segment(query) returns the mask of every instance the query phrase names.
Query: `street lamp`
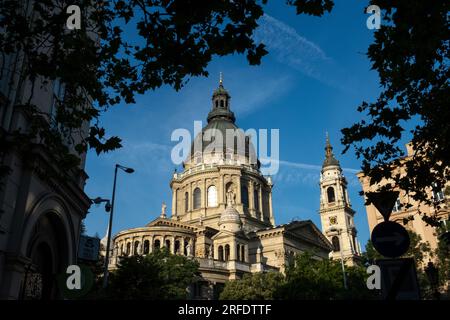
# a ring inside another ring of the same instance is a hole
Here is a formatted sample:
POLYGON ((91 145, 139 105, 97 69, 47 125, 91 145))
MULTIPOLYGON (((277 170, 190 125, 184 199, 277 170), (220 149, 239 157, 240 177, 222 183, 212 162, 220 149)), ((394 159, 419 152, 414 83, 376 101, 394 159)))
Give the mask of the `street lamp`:
POLYGON ((110 211, 111 209, 109 220, 108 232, 107 241, 106 253, 104 267, 103 288, 107 288, 108 278, 108 269, 109 261, 110 247, 112 228, 113 214, 114 210, 115 196, 116 184, 118 168, 124 171, 125 172, 130 174, 134 172, 134 169, 116 164, 115 169, 113 187, 112 201, 110 211))
POLYGON ((100 197, 98 197, 94 199, 91 199, 92 203, 97 204, 97 205, 103 202, 105 202, 105 210, 106 212, 110 212, 111 210, 111 203, 109 199, 105 199, 100 197))
POLYGON ((341 266, 342 268, 343 278, 344 287, 347 291, 347 280, 345 270, 345 268, 343 254, 342 250, 343 248, 342 244, 343 244, 341 233, 342 233, 342 229, 334 227, 332 227, 328 230, 331 232, 337 232, 337 233, 339 237, 340 246, 339 248, 341 260, 341 266))

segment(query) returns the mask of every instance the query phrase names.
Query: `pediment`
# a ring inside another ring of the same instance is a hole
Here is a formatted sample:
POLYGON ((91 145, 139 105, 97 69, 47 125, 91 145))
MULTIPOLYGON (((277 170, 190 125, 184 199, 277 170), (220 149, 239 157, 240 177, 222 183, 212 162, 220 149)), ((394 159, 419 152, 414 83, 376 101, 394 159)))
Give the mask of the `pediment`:
POLYGON ((244 240, 248 240, 248 238, 244 232, 242 231, 236 232, 236 233, 225 230, 220 230, 219 232, 214 235, 211 239, 214 240, 230 237, 235 237, 244 240))
POLYGON ((311 220, 306 220, 304 221, 295 221, 285 226, 285 230, 290 233, 309 240, 311 241, 318 242, 323 246, 329 248, 331 251, 332 247, 331 244, 328 240, 311 220))

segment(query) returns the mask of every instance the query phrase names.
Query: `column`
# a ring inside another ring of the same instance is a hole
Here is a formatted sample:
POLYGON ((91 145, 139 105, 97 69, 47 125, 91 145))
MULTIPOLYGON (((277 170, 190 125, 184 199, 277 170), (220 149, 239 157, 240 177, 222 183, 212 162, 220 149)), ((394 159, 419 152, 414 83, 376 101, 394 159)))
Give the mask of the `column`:
POLYGON ((236 203, 241 205, 242 207, 241 190, 241 179, 239 175, 237 178, 237 184, 236 182, 237 187, 235 188, 237 188, 236 193, 237 193, 236 198, 236 203))
POLYGON ((273 214, 272 199, 272 187, 270 187, 268 195, 269 197, 269 213, 270 221, 272 225, 275 225, 275 222, 273 214))
POLYGON ((202 200, 202 204, 201 206, 202 208, 206 208, 207 206, 207 192, 206 183, 206 179, 203 179, 203 188, 201 188, 202 199, 200 200, 202 200))
POLYGON ((177 253, 175 251, 175 238, 173 235, 171 238, 171 245, 170 252, 173 254, 177 253))
POLYGON ((249 181, 248 195, 249 201, 249 210, 252 217, 256 217, 255 207, 254 194, 254 183, 253 181, 249 181))
POLYGON ((260 216, 261 221, 264 221, 263 203, 262 200, 262 187, 260 184, 258 187, 258 191, 259 197, 258 195, 260 216))
POLYGON ((177 201, 178 193, 178 189, 174 189, 173 191, 172 198, 172 215, 170 216, 174 217, 177 216, 177 201))
POLYGON ((223 179, 223 175, 221 174, 220 173, 220 168, 219 171, 219 185, 217 186, 218 198, 218 202, 219 206, 225 202, 224 199, 224 190, 225 188, 223 179))
POLYGON ((235 260, 237 259, 236 252, 237 248, 235 240, 234 242, 233 240, 230 244, 230 260, 235 260))
POLYGON ((153 246, 154 238, 152 235, 149 239, 149 253, 152 253, 153 251, 153 246))

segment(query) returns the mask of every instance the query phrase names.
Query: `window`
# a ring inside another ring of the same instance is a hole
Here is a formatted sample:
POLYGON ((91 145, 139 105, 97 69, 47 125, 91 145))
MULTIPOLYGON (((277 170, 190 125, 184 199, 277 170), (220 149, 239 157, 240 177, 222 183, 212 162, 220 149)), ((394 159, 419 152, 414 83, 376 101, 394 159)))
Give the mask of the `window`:
POLYGON ((193 209, 199 209, 201 206, 201 192, 200 188, 196 188, 194 191, 193 196, 193 209))
POLYGON ((139 242, 137 241, 135 241, 134 246, 133 254, 136 255, 138 254, 139 242))
POLYGON ((245 262, 246 258, 245 260, 245 247, 243 244, 241 247, 241 261, 245 262))
POLYGON ((225 245, 225 249, 224 260, 227 261, 229 260, 230 256, 230 247, 227 243, 227 245, 225 245))
POLYGON ((160 242, 160 240, 155 240, 154 244, 154 248, 157 249, 159 249, 161 245, 160 242))
POLYGON ((171 241, 170 240, 166 240, 165 242, 165 246, 170 252, 171 248, 171 241))
POLYGON ((394 206, 392 210, 392 212, 396 212, 400 211, 401 205, 400 199, 399 198, 395 201, 394 206))
POLYGON ((128 242, 126 246, 126 251, 125 255, 128 256, 130 254, 131 248, 131 243, 128 242))
POLYGON ((241 193, 241 197, 243 206, 248 208, 249 207, 249 203, 248 188, 246 186, 242 186, 241 193))
POLYGON ((188 212, 189 210, 189 196, 188 192, 185 192, 185 212, 188 212))
POLYGON ((335 195, 334 188, 332 187, 328 187, 327 190, 328 203, 332 203, 335 202, 335 195))
POLYGON ((337 236, 333 236, 332 239, 333 251, 340 251, 340 242, 338 237, 337 236))
POLYGON ((260 210, 259 205, 259 196, 258 191, 256 188, 254 191, 254 206, 256 210, 260 210))
POLYGON ((240 252, 240 247, 242 247, 238 244, 236 248, 236 256, 238 261, 241 261, 240 252))
POLYGON ((145 240, 144 243, 144 248, 143 252, 144 254, 148 254, 149 252, 149 247, 150 243, 149 240, 145 240))
POLYGON ((224 259, 224 255, 223 248, 224 247, 220 246, 218 248, 218 259, 219 261, 223 261, 224 259))
POLYGON ((215 186, 213 185, 212 185, 208 187, 207 192, 207 197, 208 207, 216 207, 218 203, 217 202, 217 190, 215 186))

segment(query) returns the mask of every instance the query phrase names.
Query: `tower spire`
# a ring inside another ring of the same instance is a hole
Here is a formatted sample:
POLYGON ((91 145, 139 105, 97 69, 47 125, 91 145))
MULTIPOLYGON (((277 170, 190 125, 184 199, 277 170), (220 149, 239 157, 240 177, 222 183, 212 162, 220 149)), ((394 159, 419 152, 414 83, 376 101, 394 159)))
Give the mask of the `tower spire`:
POLYGON ((219 86, 222 87, 223 85, 223 74, 221 71, 219 74, 219 86))
POLYGON ((322 167, 333 166, 339 166, 339 162, 335 157, 333 153, 333 148, 331 145, 329 138, 328 132, 326 132, 326 138, 325 155, 325 159, 322 167))

